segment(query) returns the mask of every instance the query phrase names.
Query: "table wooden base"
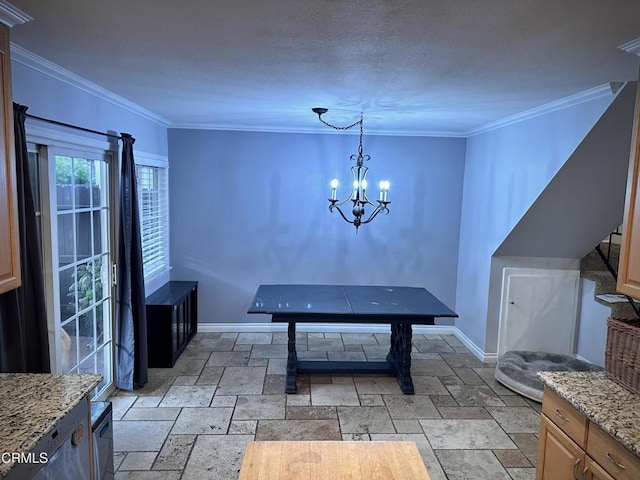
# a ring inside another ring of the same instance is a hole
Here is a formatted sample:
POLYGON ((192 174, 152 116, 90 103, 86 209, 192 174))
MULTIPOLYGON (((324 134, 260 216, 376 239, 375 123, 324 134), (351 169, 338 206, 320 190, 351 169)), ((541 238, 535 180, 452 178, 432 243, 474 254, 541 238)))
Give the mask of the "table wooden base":
POLYGON ((428 472, 414 442, 404 441, 356 442, 340 441, 259 441, 248 442, 238 480, 337 480, 341 479, 360 480, 429 480, 428 472))

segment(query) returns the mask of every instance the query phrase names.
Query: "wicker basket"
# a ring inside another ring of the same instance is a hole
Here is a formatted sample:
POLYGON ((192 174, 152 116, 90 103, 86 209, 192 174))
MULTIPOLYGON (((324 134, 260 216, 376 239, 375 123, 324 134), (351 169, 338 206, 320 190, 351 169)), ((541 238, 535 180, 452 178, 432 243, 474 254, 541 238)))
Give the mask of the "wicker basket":
POLYGON ((640 394, 640 320, 636 319, 608 318, 607 323, 607 337, 605 353, 605 370, 608 377, 630 390, 640 394))

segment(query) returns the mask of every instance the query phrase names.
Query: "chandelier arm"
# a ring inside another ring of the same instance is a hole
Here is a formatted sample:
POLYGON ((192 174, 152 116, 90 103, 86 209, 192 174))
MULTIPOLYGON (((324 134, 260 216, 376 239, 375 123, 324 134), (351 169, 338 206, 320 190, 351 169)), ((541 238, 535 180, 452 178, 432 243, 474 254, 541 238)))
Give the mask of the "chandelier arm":
POLYGON ((366 193, 365 191, 363 194, 363 199, 361 200, 359 200, 359 202, 362 206, 367 205, 371 205, 376 207, 376 208, 380 205, 377 205, 372 202, 371 202, 366 193))
MULTIPOLYGON (((337 210, 338 212, 346 222, 352 224, 356 223, 352 220, 349 220, 345 215, 339 206, 335 204, 333 204, 329 206, 329 210, 333 213, 334 210, 337 210)), ((344 201, 342 204, 345 203, 344 201)))
POLYGON ((346 204, 349 202, 354 202, 352 194, 350 197, 341 202, 335 202, 334 205, 339 206, 341 206, 346 204))
POLYGON ((371 222, 376 216, 382 212, 386 215, 390 212, 386 205, 382 206, 379 204, 366 220, 362 221, 361 220, 361 224, 365 224, 371 222))
POLYGON ((349 202, 357 202, 355 199, 353 190, 352 190, 349 196, 349 197, 342 201, 338 201, 337 199, 331 199, 333 198, 328 199, 330 203, 331 203, 330 208, 333 206, 340 206, 348 203, 349 202))

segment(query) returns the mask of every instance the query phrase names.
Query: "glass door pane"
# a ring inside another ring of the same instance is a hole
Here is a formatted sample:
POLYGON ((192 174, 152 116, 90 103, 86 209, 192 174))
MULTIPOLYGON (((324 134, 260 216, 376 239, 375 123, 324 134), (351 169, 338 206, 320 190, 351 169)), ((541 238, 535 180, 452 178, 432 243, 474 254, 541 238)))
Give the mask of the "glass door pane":
POLYGON ((109 186, 109 165, 106 158, 93 158, 89 155, 53 154, 54 183, 51 193, 52 230, 57 241, 53 250, 54 286, 54 296, 58 303, 56 313, 60 337, 62 373, 99 373, 105 378, 94 393, 98 395, 112 383, 113 376, 112 319, 112 295, 110 278, 111 250, 109 186))

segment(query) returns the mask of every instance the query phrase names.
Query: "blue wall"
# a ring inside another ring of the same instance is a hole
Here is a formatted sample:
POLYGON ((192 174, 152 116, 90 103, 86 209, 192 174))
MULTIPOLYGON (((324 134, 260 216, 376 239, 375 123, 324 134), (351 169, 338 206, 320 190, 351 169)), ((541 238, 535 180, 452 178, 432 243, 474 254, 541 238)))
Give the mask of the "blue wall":
POLYGON ((611 308, 596 302, 594 299, 595 291, 595 282, 584 278, 581 278, 581 306, 578 317, 579 325, 576 350, 578 355, 587 360, 597 365, 604 366, 607 331, 607 324, 606 319, 611 316, 611 308))
MULTIPOLYGON (((29 107, 28 113, 38 116, 76 125, 103 132, 129 133, 137 139, 133 149, 162 156, 167 154, 167 130, 166 125, 142 116, 105 99, 82 90, 51 76, 17 62, 12 61, 12 77, 13 101, 29 107)), ((76 130, 65 129, 63 130, 75 135, 87 135, 89 138, 103 140, 104 137, 83 133, 76 130)), ((28 120, 34 124, 52 129, 59 128, 50 124, 28 120)))
POLYGON ((583 258, 598 243, 622 223, 634 111, 636 82, 631 82, 622 89, 598 121, 572 153, 567 160, 495 252, 495 256, 518 256, 572 258, 583 258))
POLYGON ((614 99, 615 95, 608 95, 599 98, 515 124, 470 137, 467 143, 461 228, 456 311, 461 316, 455 324, 474 344, 487 353, 491 353, 497 337, 498 319, 487 317, 491 263, 492 256, 498 247, 569 157, 614 99))
MULTIPOLYGON (((465 151, 465 139, 450 138, 364 136, 364 153, 371 155, 369 177, 370 185, 376 185, 381 178, 390 180, 391 213, 361 227, 359 233, 337 215, 328 213, 329 182, 334 176, 342 180, 339 198, 346 197, 351 176, 349 156, 357 150, 357 136, 342 134, 293 134, 169 129, 172 279, 191 279, 200 281, 199 322, 257 322, 268 318, 245 314, 257 286, 266 283, 331 283, 424 286, 453 309, 456 302, 456 276, 465 151)), ((378 198, 376 187, 371 196, 378 198)))
MULTIPOLYGON (((26 113, 99 131, 119 134, 123 132, 130 133, 136 140, 134 147, 134 156, 143 152, 153 155, 167 156, 167 126, 150 115, 139 114, 140 108, 132 104, 130 109, 116 97, 106 91, 95 94, 89 93, 95 86, 85 85, 85 89, 72 85, 74 81, 59 75, 54 71, 50 74, 46 74, 39 70, 12 60, 12 80, 13 100, 30 108, 26 113)), ((34 127, 57 131, 69 135, 86 138, 90 142, 104 142, 105 148, 109 148, 107 137, 64 127, 59 127, 42 121, 27 119, 26 127, 28 139, 34 127)), ((151 293, 170 278, 167 273, 146 284, 146 294, 151 293)), ((82 83, 78 76, 75 82, 82 83)))
POLYGON ((365 153, 372 154, 369 179, 373 186, 382 178, 390 179, 391 214, 362 227, 357 236, 352 227, 327 211, 330 178, 339 177, 344 188, 349 182, 349 156, 357 150, 357 136, 345 134, 287 134, 168 129, 159 123, 14 60, 12 66, 14 100, 30 107, 30 113, 102 131, 129 132, 136 137, 135 151, 170 156, 171 248, 172 278, 200 280, 202 322, 228 322, 268 320, 244 314, 257 286, 262 283, 347 283, 413 285, 426 287, 460 315, 455 325, 482 350, 491 349, 497 335, 497 321, 488 310, 492 255, 614 99, 611 95, 465 139, 455 138, 365 136, 365 153))

